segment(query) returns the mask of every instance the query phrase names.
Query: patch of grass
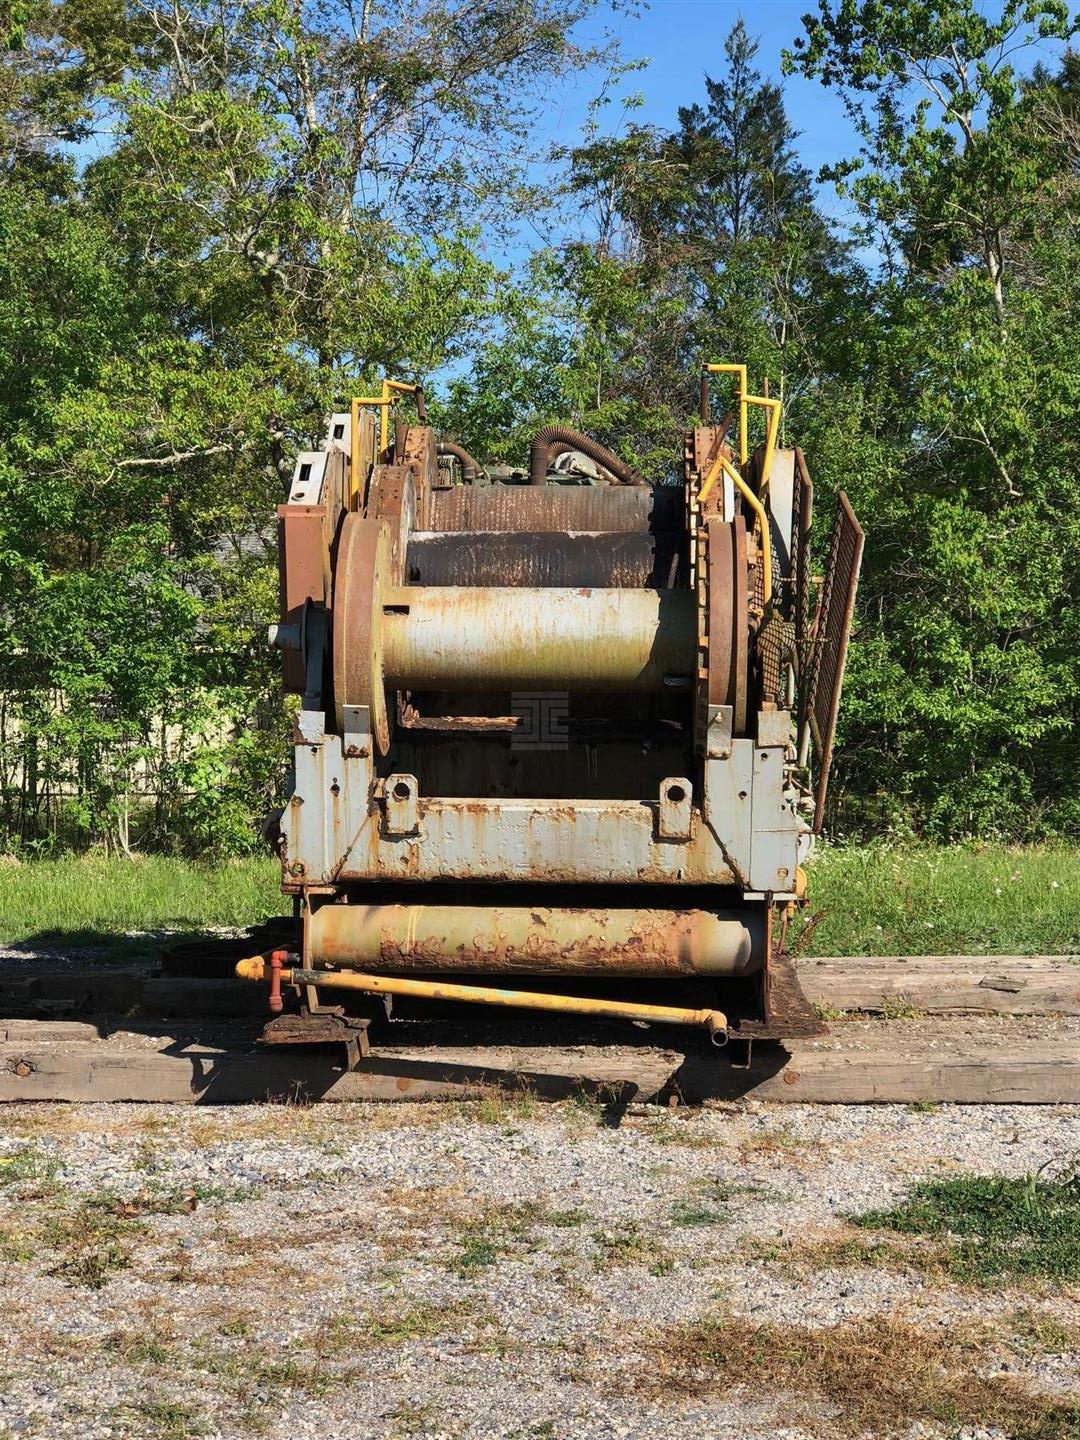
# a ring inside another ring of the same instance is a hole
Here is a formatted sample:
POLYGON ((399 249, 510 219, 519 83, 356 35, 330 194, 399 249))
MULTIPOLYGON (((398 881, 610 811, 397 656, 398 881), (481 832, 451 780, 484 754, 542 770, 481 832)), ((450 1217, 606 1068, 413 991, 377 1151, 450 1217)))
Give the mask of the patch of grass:
POLYGON ((430 1429, 437 1424, 439 1410, 433 1402, 423 1402, 407 1401, 398 1406, 388 1417, 396 1426, 395 1435, 411 1436, 430 1429))
POLYGON ((512 1126, 519 1122, 535 1118, 542 1104, 531 1090, 523 1086, 515 1090, 484 1094, 477 1099, 460 1102, 462 1110, 467 1117, 477 1123, 498 1126, 512 1126))
POLYGON ((471 1278, 506 1255, 526 1253, 539 1247, 536 1232, 539 1226, 548 1222, 548 1212, 541 1203, 528 1201, 486 1206, 475 1215, 459 1221, 456 1226, 455 1251, 448 1261, 449 1267, 464 1278, 471 1278))
POLYGON ((159 1336, 142 1332, 121 1331, 112 1333, 103 1343, 103 1347, 106 1351, 119 1357, 127 1364, 147 1363, 161 1365, 174 1359, 174 1350, 159 1336))
POLYGON ((133 860, 108 860, 94 855, 24 863, 6 868, 0 894, 0 942, 13 943, 44 935, 56 943, 89 944, 111 935, 135 930, 198 929, 207 926, 244 926, 281 912, 280 867, 270 856, 207 866, 164 857, 139 857, 133 860))
POLYGON ((114 1407, 109 1413, 110 1420, 121 1428, 119 1433, 144 1440, 189 1440, 207 1434, 212 1427, 206 1419, 188 1406, 172 1400, 153 1399, 127 1403, 114 1407))
POLYGON ((675 1146, 688 1149, 715 1150, 721 1147, 721 1142, 713 1130, 692 1122, 665 1119, 651 1128, 648 1132, 650 1141, 657 1146, 675 1146))
POLYGON ((839 1021, 847 1018, 850 1012, 826 1003, 814 1001, 813 1010, 818 1018, 825 1021, 839 1021))
MULTIPOLYGON (((58 1200, 46 1214, 33 1219, 23 1228, 10 1227, 0 1233, 0 1253, 5 1259, 29 1262, 44 1250, 54 1256, 47 1273, 77 1285, 100 1290, 114 1274, 130 1266, 133 1242, 149 1232, 146 1216, 190 1214, 202 1203, 220 1203, 248 1197, 251 1187, 241 1191, 213 1186, 196 1186, 191 1188, 151 1187, 128 1196, 107 1189, 66 1204, 58 1200)), ((36 1175, 36 1161, 26 1160, 21 1167, 36 1175)))
POLYGON ((352 1331, 355 1337, 378 1346, 392 1346, 418 1340, 432 1338, 456 1331, 467 1321, 476 1317, 478 1309, 473 1302, 465 1300, 446 1304, 423 1302, 403 1310, 374 1314, 352 1331))
POLYGON ((1014 1348, 1023 1353, 1033 1353, 1041 1355, 1054 1355, 1080 1351, 1080 1322, 1068 1321, 1047 1313, 1025 1308, 1004 1317, 1002 1324, 1006 1338, 1014 1348))
POLYGON ((686 1198, 676 1201, 671 1210, 671 1222, 677 1226, 691 1228, 722 1225, 727 1223, 729 1218, 728 1214, 700 1201, 686 1198))
POLYGON ((918 1421, 945 1426, 954 1432, 968 1425, 1001 1429, 1014 1440, 1074 1440, 1080 1420, 1080 1403, 1031 1391, 1011 1376, 982 1373, 988 1357, 977 1336, 956 1327, 927 1330, 885 1315, 820 1327, 754 1323, 741 1317, 715 1317, 669 1328, 637 1347, 643 1362, 631 1375, 634 1388, 655 1394, 719 1395, 737 1390, 751 1398, 777 1398, 788 1424, 795 1420, 810 1431, 830 1437, 847 1434, 900 1435, 918 1421))
POLYGON ((113 1196, 103 1195, 83 1200, 80 1204, 53 1209, 37 1226, 36 1235, 42 1247, 55 1253, 57 1258, 47 1273, 77 1285, 100 1290, 113 1274, 130 1266, 132 1241, 147 1232, 145 1222, 119 1209, 113 1196))
POLYGON ((573 1228, 584 1224, 588 1218, 587 1212, 579 1208, 573 1208, 566 1210, 548 1212, 545 1216, 545 1223, 556 1228, 573 1228))
POLYGON ((328 1352, 317 1348, 312 1353, 294 1352, 292 1348, 275 1353, 262 1346, 225 1347, 197 1339, 192 1346, 196 1368, 212 1376, 235 1396, 239 1403, 256 1413, 288 1392, 298 1392, 315 1397, 323 1396, 333 1387, 350 1383, 357 1373, 355 1368, 331 1369, 327 1364, 328 1352))
POLYGON ((645 1266, 652 1275, 666 1275, 674 1269, 674 1258, 657 1239, 653 1233, 642 1230, 636 1223, 631 1222, 593 1232, 593 1238, 597 1248, 594 1263, 595 1270, 600 1271, 616 1266, 645 1266))
POLYGON ((882 994, 878 1012, 884 1020, 891 1020, 919 1019, 922 1013, 906 996, 894 994, 882 994))
POLYGON ((1061 845, 1011 847, 999 845, 955 846, 877 844, 863 847, 819 847, 808 866, 809 905, 794 928, 791 942, 797 951, 799 934, 815 914, 819 917, 806 946, 808 953, 830 955, 1009 954, 1065 954, 1080 951, 1080 863, 1076 849, 1061 845))
POLYGON ((947 1277, 949 1269, 949 1250, 947 1244, 914 1237, 895 1238, 873 1237, 846 1228, 837 1233, 814 1239, 783 1236, 747 1236, 739 1248, 750 1259, 770 1264, 776 1264, 798 1273, 824 1269, 873 1268, 913 1272, 928 1276, 947 1277))
POLYGON ((0 1158, 0 1187, 17 1187, 22 1199, 38 1198, 55 1188, 55 1178, 60 1167, 58 1158, 34 1143, 21 1146, 0 1158))
POLYGON ((740 1153, 745 1159, 783 1154, 789 1155, 812 1146, 820 1150, 820 1144, 809 1139, 800 1137, 787 1125, 778 1125, 747 1136, 739 1146, 740 1153))
POLYGON ((966 1175, 922 1182, 897 1206, 852 1217, 853 1223, 861 1227, 945 1241, 948 1271, 956 1280, 986 1284, 1036 1279, 1069 1282, 1080 1281, 1080 1170, 1058 1176, 1036 1173, 1020 1179, 966 1175))

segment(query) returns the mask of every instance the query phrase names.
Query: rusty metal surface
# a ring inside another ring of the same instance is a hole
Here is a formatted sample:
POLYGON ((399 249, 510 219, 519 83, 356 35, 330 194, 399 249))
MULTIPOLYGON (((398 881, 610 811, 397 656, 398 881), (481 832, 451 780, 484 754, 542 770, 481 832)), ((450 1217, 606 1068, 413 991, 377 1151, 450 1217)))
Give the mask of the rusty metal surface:
MULTIPOLYGON (((765 895, 781 900, 793 887, 803 824, 794 810, 790 752, 776 711, 772 728, 759 724, 751 594, 759 553, 723 486, 703 515, 692 486, 448 485, 449 471, 437 472, 435 434, 425 426, 398 427, 392 463, 374 465, 362 494, 366 512, 348 514, 333 549, 329 670, 313 659, 295 729, 295 788, 279 825, 285 890, 305 902, 304 964, 348 965, 375 976, 503 973, 667 980, 759 970, 768 948, 765 895)), ((686 438, 687 464, 699 468, 724 442, 724 427, 702 426, 686 438)))
POLYGON ((312 964, 408 974, 497 972, 523 974, 679 977, 698 975, 729 976, 750 974, 762 967, 766 928, 760 911, 720 912, 701 910, 523 907, 504 906, 331 904, 317 909, 309 919, 308 953, 312 964))
POLYGON ((707 525, 708 631, 708 704, 732 706, 732 734, 745 734, 747 723, 749 625, 747 602, 748 575, 745 522, 740 515, 729 524, 711 519, 707 525))
POLYGON ((488 487, 457 486, 433 495, 425 528, 432 531, 634 532, 667 531, 680 528, 684 523, 684 499, 681 487, 660 485, 654 488, 624 487, 495 485, 488 487))
POLYGON ((807 709, 817 760, 814 831, 819 832, 823 822, 844 672, 864 543, 864 533, 844 493, 840 492, 836 519, 830 541, 829 554, 815 628, 810 644, 810 668, 807 709))
POLYGON ((734 739, 727 758, 707 761, 702 816, 695 816, 688 842, 671 842, 658 836, 658 802, 644 799, 523 799, 494 797, 485 785, 480 799, 419 795, 417 833, 404 838, 384 834, 381 807, 372 797, 372 747, 359 735, 355 740, 328 733, 318 736, 312 716, 307 741, 294 748, 295 789, 281 821, 284 876, 289 891, 311 885, 338 885, 384 879, 410 882, 480 880, 601 883, 727 884, 785 892, 780 869, 792 876, 797 862, 798 826, 767 766, 757 775, 754 742, 734 739), (750 885, 751 859, 755 850, 767 885, 750 885))
POLYGON ((732 1025, 732 1037, 748 1040, 770 1040, 797 1037, 811 1037, 827 1034, 827 1028, 815 1011, 802 988, 790 957, 774 954, 769 961, 765 978, 763 1015, 737 1018, 732 1025))
POLYGON ((399 582, 404 573, 406 552, 410 536, 416 527, 417 494, 414 470, 404 465, 374 467, 369 484, 365 513, 368 518, 386 522, 389 539, 389 576, 399 582))
POLYGON ((336 722, 343 734, 346 727, 346 707, 366 707, 370 712, 373 733, 381 754, 389 749, 390 721, 382 678, 381 647, 382 608, 379 602, 389 562, 389 538, 386 523, 350 513, 343 524, 337 561, 332 639, 332 655, 336 722))
POLYGON ((358 1040, 369 1028, 369 1018, 350 1016, 331 1010, 318 1014, 285 1013, 268 1022, 263 1028, 258 1043, 269 1046, 347 1043, 358 1040))
MULTIPOLYGON (((664 693, 680 688, 689 692, 696 661, 694 596, 687 590, 460 587, 391 587, 378 598, 386 683, 390 688, 432 690, 559 690, 583 692, 664 693)), ((335 648, 354 645, 349 618, 335 636, 335 648)))
POLYGON ((396 437, 394 454, 396 463, 404 466, 412 472, 415 484, 416 524, 420 527, 427 527, 432 494, 438 482, 437 446, 434 434, 430 427, 421 424, 416 426, 402 426, 396 437))
POLYGON ((456 458, 461 465, 463 482, 467 484, 476 483, 483 471, 483 467, 464 447, 455 442, 443 439, 438 442, 437 449, 437 457, 446 456, 456 458))
POLYGON ((645 588, 669 588, 686 583, 685 538, 681 531, 626 533, 559 533, 543 532, 423 532, 412 535, 407 552, 406 583, 427 586, 485 586, 645 588))
POLYGON ((546 483, 553 445, 559 444, 578 450, 604 469, 621 484, 642 487, 648 483, 612 451, 581 431, 562 425, 551 425, 538 432, 533 438, 530 448, 530 484, 537 487, 546 483))

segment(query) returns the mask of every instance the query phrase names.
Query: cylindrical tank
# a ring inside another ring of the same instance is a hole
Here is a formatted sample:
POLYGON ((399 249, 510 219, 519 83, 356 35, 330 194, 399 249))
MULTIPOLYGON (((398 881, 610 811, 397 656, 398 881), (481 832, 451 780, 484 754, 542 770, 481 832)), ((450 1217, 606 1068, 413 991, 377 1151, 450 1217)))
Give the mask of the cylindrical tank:
POLYGON ((310 962, 317 965, 402 973, 491 972, 636 977, 738 976, 757 972, 763 965, 765 941, 763 912, 748 910, 721 912, 702 910, 518 907, 451 905, 325 905, 312 913, 309 924, 310 962))

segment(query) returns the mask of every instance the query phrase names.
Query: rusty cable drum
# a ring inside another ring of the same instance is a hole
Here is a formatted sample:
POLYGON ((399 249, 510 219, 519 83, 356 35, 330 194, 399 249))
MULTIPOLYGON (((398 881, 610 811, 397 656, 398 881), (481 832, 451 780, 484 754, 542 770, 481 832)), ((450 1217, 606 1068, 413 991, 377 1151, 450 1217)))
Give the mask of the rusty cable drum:
POLYGON ((457 486, 432 494, 427 528, 431 531, 593 532, 626 533, 677 530, 685 526, 683 489, 675 486, 638 487, 628 486, 605 487, 548 485, 536 486, 495 484, 489 487, 457 486))
POLYGON ((729 523, 716 520, 708 521, 708 669, 707 692, 709 705, 727 705, 732 707, 732 731, 737 735, 745 733, 747 718, 749 639, 747 552, 745 522, 740 515, 729 523))
POLYGON ((685 581, 685 537, 682 531, 577 533, 460 531, 415 533, 409 541, 404 578, 407 584, 430 586, 489 586, 639 588, 671 588, 685 581))
POLYGON ((332 630, 333 679, 336 720, 339 733, 346 733, 345 707, 365 706, 369 709, 372 735, 380 753, 386 755, 390 741, 390 719, 382 677, 382 615, 381 596, 384 583, 390 578, 390 540, 387 522, 364 517, 354 512, 345 517, 339 541, 336 568, 332 630))

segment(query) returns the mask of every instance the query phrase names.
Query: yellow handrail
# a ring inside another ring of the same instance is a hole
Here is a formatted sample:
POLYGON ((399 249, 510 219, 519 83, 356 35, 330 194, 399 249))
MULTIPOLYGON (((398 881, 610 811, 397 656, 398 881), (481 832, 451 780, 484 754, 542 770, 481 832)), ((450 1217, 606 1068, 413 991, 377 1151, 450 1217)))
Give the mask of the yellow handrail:
POLYGON ((762 468, 761 491, 767 490, 776 448, 782 409, 781 401, 772 397, 748 394, 747 365, 734 363, 710 363, 703 367, 707 374, 735 374, 738 378, 740 465, 745 466, 748 460, 747 412, 751 404, 767 410, 767 422, 765 453, 762 468))
MULTIPOLYGON (((728 1022, 724 1012, 712 1009, 699 1009, 483 986, 436 979, 424 980, 351 971, 302 970, 294 967, 276 966, 277 985, 306 984, 355 990, 370 994, 392 994, 444 1001, 464 1001, 502 1007, 519 1007, 527 1009, 707 1028, 714 1044, 724 1045, 728 1038, 728 1022)), ((237 961, 235 973, 239 979, 261 982, 271 977, 272 969, 263 956, 258 955, 237 961)))
POLYGON ((362 404, 380 408, 380 452, 386 449, 389 436, 389 409, 398 393, 415 394, 423 388, 418 384, 383 378, 380 396, 354 397, 352 401, 352 413, 351 440, 354 455, 358 453, 359 443, 359 410, 362 404))
POLYGON ((738 376, 740 464, 746 465, 748 458, 746 416, 747 396, 747 368, 746 364, 730 363, 710 363, 703 366, 707 374, 734 374, 738 376))
POLYGON ((764 598, 767 604, 772 595, 772 557, 768 518, 761 501, 749 487, 730 460, 720 450, 698 492, 699 503, 703 503, 707 498, 721 472, 727 474, 739 492, 754 512, 761 534, 764 598))

